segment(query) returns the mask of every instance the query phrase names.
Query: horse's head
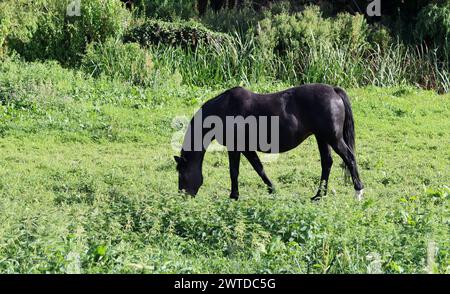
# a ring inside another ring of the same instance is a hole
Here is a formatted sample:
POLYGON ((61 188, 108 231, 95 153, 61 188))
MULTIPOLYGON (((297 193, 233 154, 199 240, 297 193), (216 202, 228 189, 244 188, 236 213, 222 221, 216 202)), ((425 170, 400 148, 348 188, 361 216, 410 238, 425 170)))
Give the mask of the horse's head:
POLYGON ((189 162, 186 158, 182 157, 174 156, 174 158, 177 164, 177 169, 179 176, 179 191, 184 192, 192 196, 195 196, 203 183, 203 178, 200 165, 193 162, 189 162))

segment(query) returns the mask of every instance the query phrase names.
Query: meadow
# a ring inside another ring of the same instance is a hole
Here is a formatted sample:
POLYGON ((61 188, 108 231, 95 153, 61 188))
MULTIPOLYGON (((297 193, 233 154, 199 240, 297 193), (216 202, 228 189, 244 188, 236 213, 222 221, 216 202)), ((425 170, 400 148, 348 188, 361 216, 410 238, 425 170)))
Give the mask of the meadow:
MULTIPOLYGON (((341 160, 334 154, 335 163, 331 172, 329 196, 317 203, 311 203, 320 175, 320 158, 314 139, 310 138, 298 148, 265 165, 267 173, 277 187, 277 194, 270 195, 247 161, 243 160, 240 177, 241 197, 239 201, 230 201, 227 155, 222 152, 207 153, 204 168, 205 183, 196 199, 183 196, 177 192, 177 175, 173 158, 178 152, 172 149, 172 135, 179 130, 172 120, 178 116, 190 117, 202 103, 225 90, 226 86, 190 85, 182 82, 176 74, 169 79, 162 79, 149 88, 104 77, 92 78, 79 71, 63 68, 55 62, 27 62, 10 59, 0 63, 0 272, 5 273, 450 273, 449 235, 450 151, 450 96, 405 85, 383 87, 370 86, 346 89, 351 97, 356 124, 356 150, 362 179, 367 187, 363 202, 355 202, 353 187, 345 184, 339 164, 341 160)), ((244 84, 255 92, 272 92, 296 85, 284 82, 255 82, 244 84)))

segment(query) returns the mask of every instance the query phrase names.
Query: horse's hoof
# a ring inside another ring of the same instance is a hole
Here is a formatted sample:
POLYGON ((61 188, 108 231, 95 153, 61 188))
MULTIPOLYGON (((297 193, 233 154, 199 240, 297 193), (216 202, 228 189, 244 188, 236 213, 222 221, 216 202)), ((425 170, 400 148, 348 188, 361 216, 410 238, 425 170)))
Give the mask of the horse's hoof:
POLYGON ((236 200, 236 202, 239 198, 239 195, 232 195, 234 194, 230 195, 230 199, 236 200))
POLYGON ((270 186, 269 188, 268 186, 268 190, 269 194, 275 194, 276 192, 276 190, 274 186, 270 186))
POLYGON ((360 191, 356 190, 355 193, 355 197, 357 201, 362 201, 362 198, 364 193, 364 189, 358 190, 360 191))
POLYGON ((312 196, 311 201, 315 202, 320 201, 322 197, 319 195, 317 195, 313 197, 312 196))

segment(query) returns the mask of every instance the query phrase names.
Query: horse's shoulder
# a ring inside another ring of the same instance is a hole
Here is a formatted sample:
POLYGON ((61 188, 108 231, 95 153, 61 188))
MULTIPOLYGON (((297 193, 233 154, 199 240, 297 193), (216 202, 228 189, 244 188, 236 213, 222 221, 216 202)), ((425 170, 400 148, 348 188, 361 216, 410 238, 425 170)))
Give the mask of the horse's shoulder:
POLYGON ((239 86, 232 88, 228 90, 228 93, 232 96, 237 97, 241 97, 245 95, 251 94, 251 92, 243 87, 239 86))
POLYGON ((251 93, 251 92, 242 87, 235 87, 230 89, 229 89, 214 98, 211 99, 204 103, 202 107, 204 110, 209 109, 217 109, 225 107, 229 107, 231 105, 240 105, 249 96, 245 94, 251 93))

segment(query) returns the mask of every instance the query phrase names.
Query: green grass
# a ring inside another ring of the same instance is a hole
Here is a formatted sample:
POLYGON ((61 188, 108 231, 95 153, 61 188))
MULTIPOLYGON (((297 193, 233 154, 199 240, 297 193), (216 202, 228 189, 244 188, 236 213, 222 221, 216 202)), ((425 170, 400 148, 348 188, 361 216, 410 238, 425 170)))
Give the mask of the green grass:
MULTIPOLYGON (((229 201, 229 179, 226 153, 207 153, 204 169, 205 183, 196 199, 187 198, 177 194, 177 178, 171 145, 173 117, 184 115, 190 117, 201 103, 224 90, 183 86, 175 78, 146 89, 104 79, 94 80, 51 64, 26 64, 13 62, 0 65, 0 233, 0 272, 5 273, 98 273, 363 273, 370 272, 399 273, 450 272, 449 231, 450 154, 448 144, 450 140, 449 97, 409 87, 350 89, 356 123, 357 155, 367 195, 361 203, 353 200, 353 187, 345 185, 336 154, 330 181, 330 195, 318 204, 308 200, 315 193, 320 174, 319 154, 314 139, 309 139, 298 148, 265 165, 268 174, 278 187, 277 195, 268 195, 263 184, 247 162, 243 160, 240 177, 241 197, 239 202, 229 201)), ((270 92, 289 87, 281 83, 249 85, 251 89, 260 92, 270 92)))

